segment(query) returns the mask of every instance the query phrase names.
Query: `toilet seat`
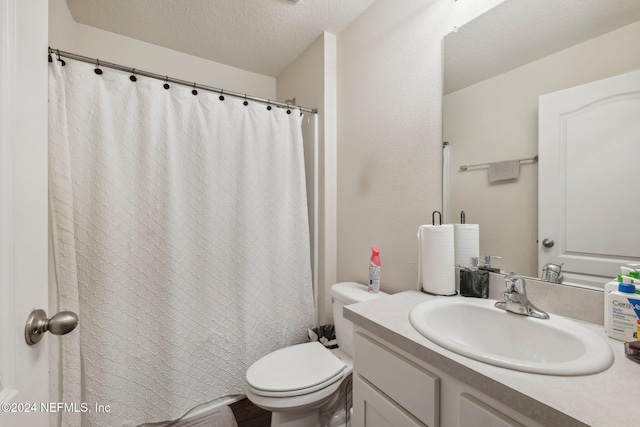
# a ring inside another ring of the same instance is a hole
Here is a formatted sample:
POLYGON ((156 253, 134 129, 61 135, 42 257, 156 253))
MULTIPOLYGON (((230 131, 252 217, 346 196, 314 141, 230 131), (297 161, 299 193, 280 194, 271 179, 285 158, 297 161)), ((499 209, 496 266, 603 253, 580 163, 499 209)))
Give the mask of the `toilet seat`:
POLYGON ((318 342, 310 342, 280 349, 265 356, 254 363, 246 372, 247 388, 257 395, 268 397, 285 397, 298 396, 315 392, 342 380, 347 365, 340 359, 318 342))

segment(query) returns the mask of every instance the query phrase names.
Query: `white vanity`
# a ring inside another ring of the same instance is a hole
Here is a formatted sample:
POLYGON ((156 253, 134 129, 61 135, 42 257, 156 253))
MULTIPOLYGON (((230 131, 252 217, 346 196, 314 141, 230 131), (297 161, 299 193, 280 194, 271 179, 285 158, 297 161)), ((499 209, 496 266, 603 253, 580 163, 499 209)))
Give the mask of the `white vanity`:
MULTIPOLYGON (((558 376, 526 373, 491 365, 465 357, 439 346, 418 333, 409 321, 409 314, 415 306, 434 297, 415 291, 408 291, 370 302, 344 307, 345 317, 354 322, 355 334, 353 420, 353 427, 406 426, 455 427, 491 427, 522 426, 534 427, 609 426, 636 426, 640 415, 640 365, 624 357, 623 342, 608 339, 601 326, 580 322, 582 326, 605 338, 614 355, 613 364, 603 372, 580 376, 558 376)), ((482 323, 466 325, 470 328, 483 328, 482 323)))

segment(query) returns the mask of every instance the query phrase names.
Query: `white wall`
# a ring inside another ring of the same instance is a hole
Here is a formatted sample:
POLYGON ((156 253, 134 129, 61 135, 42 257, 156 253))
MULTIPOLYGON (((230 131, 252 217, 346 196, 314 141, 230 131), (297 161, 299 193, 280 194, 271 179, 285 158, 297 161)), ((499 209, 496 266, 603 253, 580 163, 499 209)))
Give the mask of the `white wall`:
POLYGON ((389 293, 417 288, 417 229, 422 224, 431 223, 431 212, 442 208, 441 168, 442 140, 441 112, 442 100, 442 36, 497 4, 503 0, 462 1, 446 0, 378 0, 338 36, 338 226, 337 281, 353 280, 364 283, 368 280, 369 246, 376 246, 381 250, 382 268, 381 289, 389 293))
POLYGON ((139 69, 188 81, 192 81, 205 85, 269 99, 276 99, 276 79, 272 77, 250 72, 186 54, 85 25, 76 23, 71 16, 65 0, 49 0, 49 46, 56 49, 139 69))
POLYGON ((459 165, 482 163, 530 157, 538 153, 538 97, 544 94, 610 77, 640 68, 640 21, 487 80, 447 95, 444 99, 444 139, 451 144, 451 211, 454 219, 462 209, 466 214, 467 222, 481 224, 480 252, 504 256, 496 265, 508 270, 535 277, 539 276, 537 256, 538 222, 538 165, 525 164, 521 165, 521 175, 516 182, 488 184, 487 169, 459 172, 459 165))
MULTIPOLYGON (((325 32, 294 61, 277 79, 277 91, 279 100, 296 98, 296 104, 318 109, 318 228, 319 232, 318 253, 318 304, 319 308, 318 318, 319 324, 328 323, 331 316, 330 287, 336 280, 336 108, 336 36, 325 32)), ((305 156, 312 147, 305 146, 305 156)))

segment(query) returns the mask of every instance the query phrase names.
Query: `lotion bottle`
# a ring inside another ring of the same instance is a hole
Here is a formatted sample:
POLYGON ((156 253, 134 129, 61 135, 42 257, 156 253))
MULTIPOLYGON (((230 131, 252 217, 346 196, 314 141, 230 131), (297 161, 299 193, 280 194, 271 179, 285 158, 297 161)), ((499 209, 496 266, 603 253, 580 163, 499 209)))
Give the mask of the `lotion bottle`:
POLYGON ((372 254, 370 259, 369 268, 369 277, 368 292, 373 293, 378 293, 380 285, 381 261, 379 256, 380 250, 374 247, 371 247, 372 254))
POLYGON ((608 308, 606 297, 610 292, 618 291, 620 284, 624 283, 625 279, 627 284, 631 284, 635 286, 635 292, 640 299, 640 280, 635 279, 631 277, 620 274, 617 279, 615 279, 605 284, 604 291, 605 289, 605 306, 604 327, 606 331, 610 320, 610 317, 606 315, 608 308))
POLYGON ((620 267, 620 273, 617 277, 619 282, 622 282, 622 278, 626 276, 626 277, 630 277, 637 280, 640 279, 640 272, 632 268, 629 267, 633 266, 636 267, 636 264, 627 264, 627 266, 624 266, 620 267))
POLYGON ((637 324, 640 312, 640 295, 635 294, 635 287, 631 282, 630 278, 624 276, 623 281, 626 283, 620 283, 617 290, 605 295, 605 325, 607 333, 611 338, 627 342, 637 340, 637 324))

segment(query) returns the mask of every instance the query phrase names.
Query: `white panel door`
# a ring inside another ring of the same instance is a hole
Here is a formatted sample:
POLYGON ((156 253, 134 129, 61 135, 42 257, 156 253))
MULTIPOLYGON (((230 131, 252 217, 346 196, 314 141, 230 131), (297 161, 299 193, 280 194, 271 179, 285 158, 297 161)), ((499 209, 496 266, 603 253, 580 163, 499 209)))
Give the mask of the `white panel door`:
POLYGON ((47 342, 52 337, 45 337, 38 345, 28 346, 25 341, 24 330, 26 319, 33 308, 47 309, 47 118, 47 43, 48 1, 5 0, 0 2, 0 404, 0 426, 40 427, 49 425, 49 414, 41 404, 49 402, 48 360, 49 356, 47 342))
POLYGON ((618 274, 618 267, 627 263, 640 261, 640 167, 640 71, 626 74, 541 96, 539 102, 539 272, 547 262, 564 263, 565 281, 600 286, 618 274))

